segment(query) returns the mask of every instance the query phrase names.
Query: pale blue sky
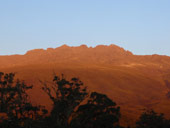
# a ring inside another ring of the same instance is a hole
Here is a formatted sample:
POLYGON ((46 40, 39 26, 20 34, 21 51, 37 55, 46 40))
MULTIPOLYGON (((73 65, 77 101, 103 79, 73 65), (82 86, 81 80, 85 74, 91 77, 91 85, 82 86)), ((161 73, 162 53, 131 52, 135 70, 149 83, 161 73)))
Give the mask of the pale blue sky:
POLYGON ((170 55, 170 0, 0 0, 0 55, 15 54, 24 54, 28 50, 38 48, 58 47, 63 44, 74 46, 85 44, 89 46, 95 46, 99 44, 109 44, 113 43, 133 52, 135 54, 161 54, 170 55))

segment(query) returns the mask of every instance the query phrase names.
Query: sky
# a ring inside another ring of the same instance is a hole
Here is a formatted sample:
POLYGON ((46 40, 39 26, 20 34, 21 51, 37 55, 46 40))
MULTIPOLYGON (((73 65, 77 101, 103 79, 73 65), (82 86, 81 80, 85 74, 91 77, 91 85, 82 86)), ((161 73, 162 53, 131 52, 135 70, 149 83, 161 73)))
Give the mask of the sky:
POLYGON ((170 55, 170 0, 0 0, 0 55, 23 54, 32 49, 43 48, 45 49, 49 47, 55 48, 65 44, 72 46, 78 46, 82 44, 85 44, 89 46, 95 46, 101 44, 107 45, 111 44, 115 44, 133 52, 134 54, 143 55, 153 54, 170 55))

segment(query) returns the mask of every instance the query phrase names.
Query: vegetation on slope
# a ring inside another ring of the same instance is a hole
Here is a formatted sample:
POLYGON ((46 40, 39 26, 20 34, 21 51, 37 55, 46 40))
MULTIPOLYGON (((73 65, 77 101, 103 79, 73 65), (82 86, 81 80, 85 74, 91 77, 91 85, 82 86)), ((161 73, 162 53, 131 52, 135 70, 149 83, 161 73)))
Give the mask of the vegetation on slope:
MULTIPOLYGON (((120 108, 115 103, 104 94, 99 93, 95 92, 88 92, 86 86, 84 86, 82 81, 77 78, 73 78, 70 80, 66 80, 63 75, 61 77, 57 76, 54 76, 53 83, 51 84, 44 83, 42 88, 49 97, 53 104, 53 108, 49 114, 45 107, 39 105, 37 106, 32 104, 26 91, 32 89, 33 86, 28 86, 22 81, 14 81, 15 74, 11 73, 7 74, 0 72, 0 127, 3 128, 81 128, 122 128, 119 123, 120 117, 121 119, 120 108)), ((142 114, 136 123, 136 128, 170 128, 170 120, 165 119, 164 114, 158 114, 152 110, 142 113, 142 114)))

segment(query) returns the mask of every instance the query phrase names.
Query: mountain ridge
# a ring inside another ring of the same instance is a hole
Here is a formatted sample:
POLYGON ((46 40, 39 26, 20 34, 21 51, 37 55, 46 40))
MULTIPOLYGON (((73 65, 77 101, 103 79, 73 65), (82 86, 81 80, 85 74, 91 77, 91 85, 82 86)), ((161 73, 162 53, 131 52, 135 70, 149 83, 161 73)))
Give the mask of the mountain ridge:
POLYGON ((170 57, 169 56, 157 55, 158 54, 150 55, 134 55, 133 53, 118 46, 113 44, 109 45, 100 45, 93 47, 89 47, 85 45, 75 46, 62 45, 62 46, 55 48, 40 49, 36 49, 30 50, 23 55, 0 56, 1 63, 0 67, 7 67, 20 65, 24 65, 37 63, 47 63, 50 61, 56 63, 57 63, 56 60, 65 62, 66 61, 71 62, 69 63, 79 62, 80 64, 80 61, 84 63, 102 63, 100 64, 107 63, 116 63, 118 64, 123 63, 127 63, 131 62, 134 63, 139 63, 147 61, 147 62, 152 61, 157 61, 160 63, 159 61, 163 59, 164 60, 168 62, 170 57))
POLYGON ((32 50, 23 55, 4 56, 0 56, 0 71, 7 72, 15 72, 18 79, 24 80, 28 84, 35 85, 31 93, 30 91, 31 98, 34 103, 39 103, 45 105, 50 109, 50 103, 48 98, 41 89, 41 84, 38 80, 44 81, 48 81, 52 80, 54 74, 65 74, 67 78, 74 77, 79 77, 88 87, 90 91, 96 91, 107 94, 110 98, 114 100, 121 108, 122 118, 121 122, 125 125, 134 124, 135 120, 139 117, 143 109, 148 109, 152 108, 161 113, 165 113, 168 118, 170 118, 170 101, 169 99, 170 89, 169 85, 170 81, 170 56, 154 55, 135 55, 128 51, 118 46, 114 45, 101 45, 94 47, 87 47, 86 45, 82 45, 78 47, 70 47, 65 45, 57 48, 49 48, 45 50, 44 49, 32 50))

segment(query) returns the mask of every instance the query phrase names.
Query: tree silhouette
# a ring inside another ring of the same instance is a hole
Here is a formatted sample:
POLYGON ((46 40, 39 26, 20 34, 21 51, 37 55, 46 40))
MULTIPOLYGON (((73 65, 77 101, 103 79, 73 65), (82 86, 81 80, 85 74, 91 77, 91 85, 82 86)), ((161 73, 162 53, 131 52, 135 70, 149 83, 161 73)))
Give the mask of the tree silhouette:
POLYGON ((78 110, 75 112, 75 116, 71 122, 71 127, 74 128, 110 128, 117 127, 119 126, 118 121, 119 123, 120 113, 120 108, 118 107, 116 107, 116 103, 109 99, 106 95, 97 93, 98 92, 92 92, 89 99, 88 100, 86 104, 79 106, 78 110))
POLYGON ((170 120, 165 119, 163 114, 158 114, 154 111, 153 110, 149 110, 143 113, 142 114, 139 119, 136 123, 136 128, 170 128, 170 120))
POLYGON ((30 101, 27 93, 26 92, 27 90, 32 89, 33 86, 27 86, 25 83, 18 80, 15 82, 14 83, 14 78, 15 74, 13 73, 5 74, 2 72, 0 72, 0 114, 4 115, 0 120, 1 120, 0 127, 8 128, 13 127, 11 128, 28 127, 33 123, 34 120, 39 118, 41 117, 39 113, 41 108, 42 109, 44 109, 40 106, 33 106, 30 101))
POLYGON ((50 89, 45 83, 43 88, 42 88, 48 95, 53 102, 53 108, 50 115, 48 119, 48 127, 49 125, 52 127, 58 127, 60 128, 65 127, 63 128, 69 127, 68 121, 71 116, 71 115, 74 111, 75 107, 76 107, 84 100, 88 93, 86 91, 86 87, 82 87, 83 85, 83 84, 79 79, 75 78, 73 78, 69 81, 65 80, 63 74, 62 77, 55 76, 53 82, 54 80, 54 84, 53 84, 50 89))
POLYGON ((47 116, 48 111, 44 107, 40 106, 33 106, 28 96, 27 91, 33 88, 33 86, 28 86, 22 81, 18 80, 14 81, 14 73, 5 74, 0 71, 0 128, 80 128, 78 127, 85 128, 121 128, 119 125, 120 112, 120 108, 115 105, 117 104, 110 99, 105 95, 96 92, 88 93, 87 91, 87 87, 83 85, 83 83, 77 78, 73 78, 69 81, 65 79, 63 75, 61 77, 55 76, 53 80, 53 84, 49 86, 45 83, 42 89, 43 89, 49 97, 53 103, 53 107, 51 113, 47 116))
POLYGON ((69 81, 65 79, 63 75, 61 77, 55 76, 54 79, 54 84, 50 86, 46 85, 45 83, 42 89, 48 94, 48 95, 53 102, 53 108, 50 115, 47 119, 46 127, 48 124, 48 127, 53 128, 79 128, 77 127, 86 128, 108 128, 119 127, 118 122, 119 122, 120 114, 120 108, 116 107, 116 103, 109 99, 106 95, 97 93, 98 92, 92 92, 89 97, 89 93, 87 91, 86 86, 83 86, 83 83, 77 78, 73 78, 69 81))

